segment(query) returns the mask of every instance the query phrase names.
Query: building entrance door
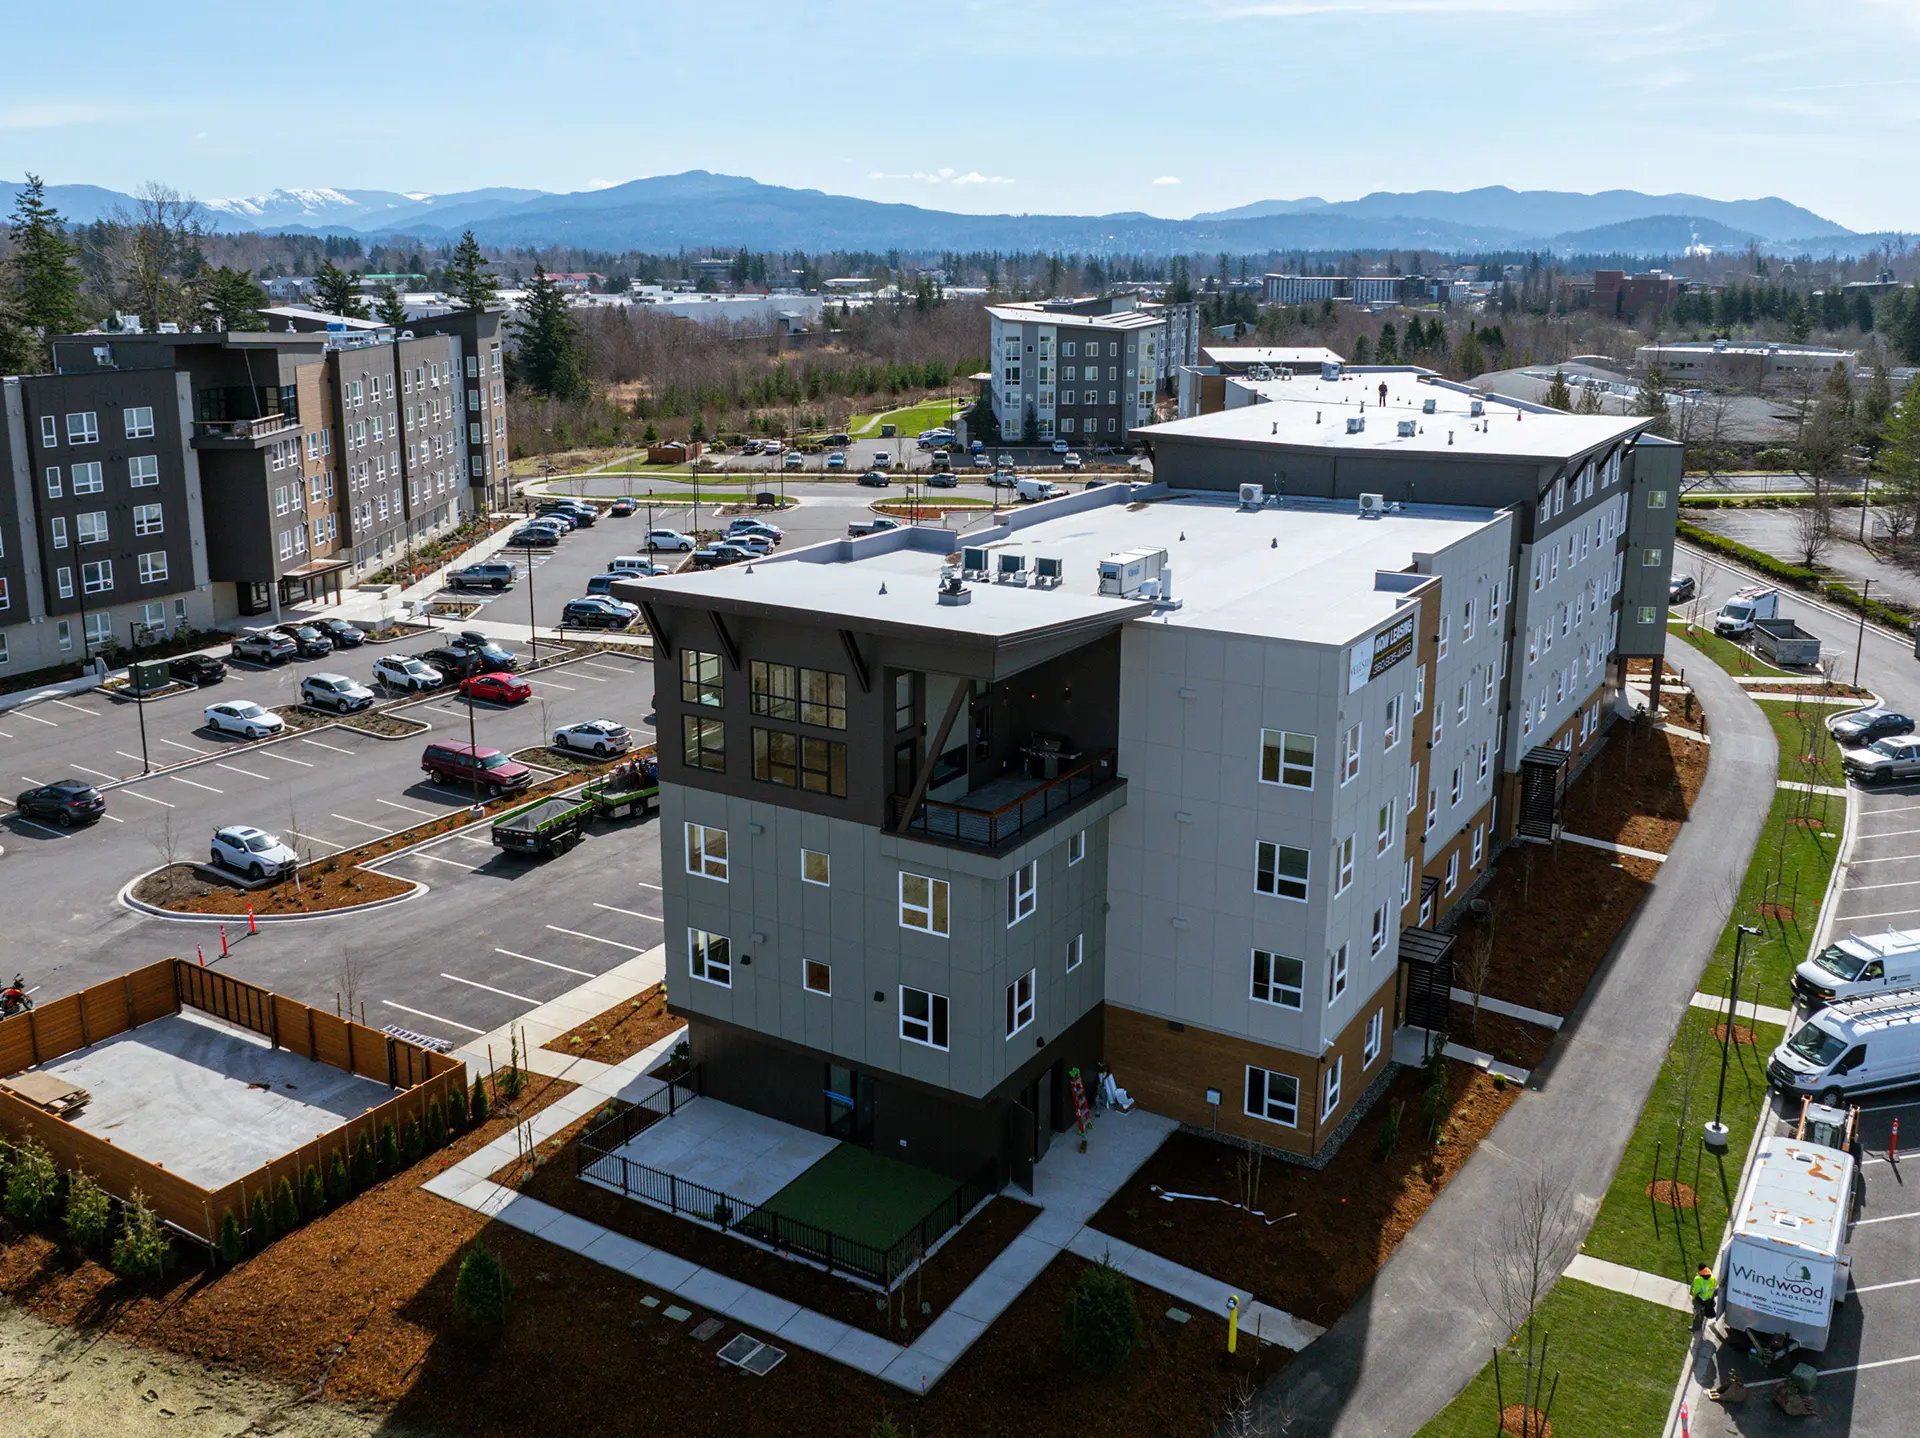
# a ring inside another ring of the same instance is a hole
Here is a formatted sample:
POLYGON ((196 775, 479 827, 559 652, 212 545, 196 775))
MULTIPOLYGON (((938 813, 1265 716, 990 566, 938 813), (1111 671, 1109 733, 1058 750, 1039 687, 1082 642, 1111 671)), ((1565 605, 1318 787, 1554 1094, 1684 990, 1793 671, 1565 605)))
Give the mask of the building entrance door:
POLYGON ((871 1077, 847 1066, 829 1063, 826 1067, 825 1102, 825 1132, 830 1136, 868 1148, 873 1145, 874 1109, 874 1081, 871 1077))
POLYGON ((1016 1101, 1007 1106, 1006 1152, 1009 1160, 1011 1181, 1031 1195, 1033 1184, 1037 1122, 1034 1112, 1022 1102, 1016 1101))

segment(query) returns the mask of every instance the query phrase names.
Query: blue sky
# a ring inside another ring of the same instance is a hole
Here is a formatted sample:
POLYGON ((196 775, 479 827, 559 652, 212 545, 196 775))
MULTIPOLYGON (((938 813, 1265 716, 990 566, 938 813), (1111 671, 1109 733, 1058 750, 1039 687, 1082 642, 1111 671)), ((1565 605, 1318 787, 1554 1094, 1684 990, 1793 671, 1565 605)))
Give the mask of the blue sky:
POLYGON ((1115 0, 812 0, 718 0, 690 5, 415 0, 390 11, 213 0, 66 5, 0 0, 0 30, 17 56, 0 97, 0 174, 128 188, 152 178, 207 199, 300 185, 444 192, 500 184, 565 191, 698 167, 876 199, 971 211, 1093 212, 1131 208, 1178 216, 1274 197, 1350 198, 1372 190, 1479 187, 1684 190, 1726 199, 1778 194, 1855 228, 1919 228, 1920 0, 1115 0), (1036 121, 1026 96, 1053 97, 1036 121))

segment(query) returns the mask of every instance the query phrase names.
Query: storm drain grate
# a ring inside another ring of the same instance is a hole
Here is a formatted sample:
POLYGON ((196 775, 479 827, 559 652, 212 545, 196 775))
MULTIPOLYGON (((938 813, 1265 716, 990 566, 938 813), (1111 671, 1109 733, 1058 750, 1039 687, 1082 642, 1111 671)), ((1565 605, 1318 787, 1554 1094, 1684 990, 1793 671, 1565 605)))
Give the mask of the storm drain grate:
POLYGON ((742 1332, 718 1351, 719 1358, 757 1376, 764 1376, 782 1361, 787 1354, 742 1332))

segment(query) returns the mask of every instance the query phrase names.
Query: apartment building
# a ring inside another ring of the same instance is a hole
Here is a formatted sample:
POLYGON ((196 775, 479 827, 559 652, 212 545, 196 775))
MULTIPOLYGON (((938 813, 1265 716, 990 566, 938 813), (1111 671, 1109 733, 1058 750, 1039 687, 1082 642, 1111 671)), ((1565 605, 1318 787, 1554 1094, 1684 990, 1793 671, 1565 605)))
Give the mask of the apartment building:
POLYGON ((659 643, 664 903, 670 1004, 684 1016, 709 1095, 961 1176, 990 1161, 1021 1180, 1070 1121, 1073 1072, 1090 1084, 1103 1062, 1151 1110, 1301 1158, 1324 1153, 1388 1072, 1394 1028, 1443 1022, 1451 976, 1446 920, 1505 841, 1553 837, 1566 774, 1596 739, 1628 653, 1658 653, 1665 628, 1619 617, 1665 577, 1681 448, 1640 436, 1641 422, 1495 402, 1416 370, 1365 370, 1315 379, 1237 382, 1233 408, 1140 431, 1156 457, 1156 484, 1105 487, 1030 507, 964 536, 918 528, 816 546, 733 569, 629 581, 659 643))
POLYGON ((1395 304, 1427 297, 1428 284, 1422 277, 1390 276, 1307 275, 1288 273, 1268 273, 1263 278, 1263 298, 1268 305, 1316 305, 1327 300, 1365 304, 1395 304))
POLYGON ((989 342, 993 380, 988 389, 1001 436, 1007 440, 1064 438, 1075 444, 1123 444, 1130 429, 1153 421, 1155 396, 1198 354, 1199 330, 1196 307, 1190 303, 1166 305, 1143 301, 1133 294, 988 306, 989 342))
POLYGON ((409 328, 416 337, 443 336, 457 345, 456 365, 464 392, 464 414, 460 424, 467 481, 479 502, 493 509, 504 508, 508 501, 508 465, 510 456, 507 425, 503 344, 504 315, 498 311, 460 309, 411 321, 409 328))

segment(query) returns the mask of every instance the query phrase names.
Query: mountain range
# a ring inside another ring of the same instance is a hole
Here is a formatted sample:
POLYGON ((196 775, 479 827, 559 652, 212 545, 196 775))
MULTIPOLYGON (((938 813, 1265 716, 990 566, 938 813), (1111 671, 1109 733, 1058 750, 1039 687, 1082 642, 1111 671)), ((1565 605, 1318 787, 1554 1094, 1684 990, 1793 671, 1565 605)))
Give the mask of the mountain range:
MULTIPOLYGON (((1466 253, 1504 250, 1661 255, 1699 246, 1740 249, 1751 243, 1776 252, 1860 252, 1878 242, 1780 198, 1721 201, 1691 194, 1650 195, 1630 190, 1583 193, 1487 187, 1468 191, 1376 192, 1351 201, 1269 200, 1177 220, 1134 211, 1091 216, 1044 214, 964 214, 766 184, 747 178, 696 170, 568 194, 500 187, 445 194, 322 188, 276 189, 260 196, 202 201, 203 222, 221 232, 259 231, 413 237, 430 243, 453 239, 470 227, 484 244, 669 252, 698 246, 759 250, 1054 251, 1084 253, 1198 254, 1392 249, 1466 253)), ((130 196, 92 185, 50 185, 47 198, 72 221, 85 223, 133 208, 130 196)), ((18 185, 0 181, 0 205, 10 206, 18 185)))

